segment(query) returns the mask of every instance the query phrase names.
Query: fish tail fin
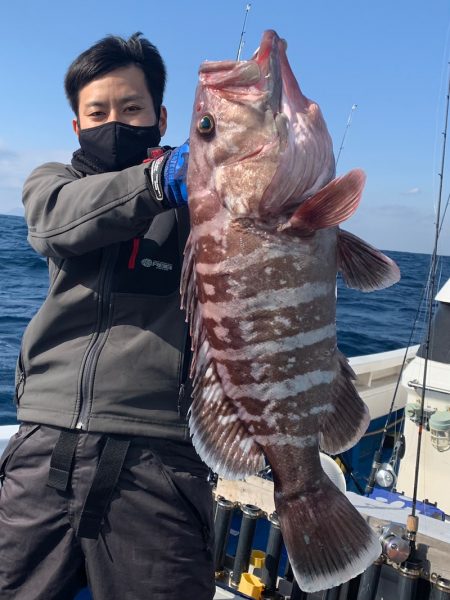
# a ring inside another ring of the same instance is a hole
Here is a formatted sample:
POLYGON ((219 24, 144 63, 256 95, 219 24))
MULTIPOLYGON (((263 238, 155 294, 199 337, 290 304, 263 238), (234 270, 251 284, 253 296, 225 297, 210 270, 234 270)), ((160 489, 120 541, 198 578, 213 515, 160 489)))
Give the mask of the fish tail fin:
POLYGON ((359 395, 352 381, 355 375, 344 355, 338 352, 338 358, 340 365, 340 374, 333 387, 332 410, 321 418, 319 441, 322 450, 330 454, 338 454, 354 446, 364 434, 370 422, 370 414, 367 407, 359 395))
POLYGON ((337 586, 351 579, 361 573, 381 555, 381 546, 377 536, 345 496, 335 486, 324 473, 317 485, 312 491, 300 490, 285 497, 282 493, 275 494, 275 503, 289 559, 296 579, 303 592, 314 592, 337 586))

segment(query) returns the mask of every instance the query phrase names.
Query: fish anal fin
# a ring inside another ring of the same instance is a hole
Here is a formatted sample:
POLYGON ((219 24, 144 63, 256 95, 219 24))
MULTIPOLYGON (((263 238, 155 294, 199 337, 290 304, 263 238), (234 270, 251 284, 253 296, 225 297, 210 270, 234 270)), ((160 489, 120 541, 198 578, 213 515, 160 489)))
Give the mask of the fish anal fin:
POLYGON ((265 464, 264 455, 259 445, 253 440, 244 423, 240 420, 233 404, 223 391, 213 363, 208 366, 204 377, 196 378, 197 383, 193 393, 194 398, 190 410, 189 425, 194 447, 202 460, 216 473, 226 479, 243 479, 248 476, 255 474, 264 468, 265 464))
POLYGON ((275 493, 275 504, 285 544, 294 575, 301 589, 305 592, 311 593, 337 586, 348 581, 367 569, 381 555, 381 546, 376 534, 344 495, 337 488, 323 472, 311 489, 301 489, 296 493, 290 493, 287 498, 281 493, 275 493))
POLYGON ((318 230, 335 226, 347 219, 356 211, 360 201, 365 182, 365 173, 360 169, 354 169, 345 175, 334 179, 315 194, 301 204, 286 224, 280 226, 278 230, 300 235, 308 235, 318 230))
POLYGON ((345 451, 354 446, 364 434, 370 422, 370 415, 367 407, 360 397, 352 381, 355 376, 345 356, 339 352, 338 359, 340 363, 340 372, 333 386, 331 403, 334 408, 321 419, 319 439, 320 446, 323 451, 334 455, 345 451))
POLYGON ((398 282, 400 278, 400 271, 396 263, 391 259, 356 236, 344 230, 339 230, 338 237, 338 267, 345 283, 348 287, 367 292, 386 288, 398 282))

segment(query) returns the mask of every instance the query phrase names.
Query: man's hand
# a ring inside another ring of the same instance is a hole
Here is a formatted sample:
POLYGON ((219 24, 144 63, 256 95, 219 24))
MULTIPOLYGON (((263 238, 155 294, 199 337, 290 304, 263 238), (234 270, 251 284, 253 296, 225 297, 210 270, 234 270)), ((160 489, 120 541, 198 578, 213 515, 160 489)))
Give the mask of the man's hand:
POLYGON ((186 204, 188 200, 186 181, 189 152, 189 139, 184 144, 176 148, 169 154, 164 167, 163 182, 164 194, 171 205, 175 207, 181 206, 186 204))
POLYGON ((149 158, 143 162, 149 163, 148 177, 150 191, 155 199, 167 207, 175 208, 181 206, 186 205, 188 200, 186 183, 188 159, 189 155, 189 139, 184 144, 171 150, 169 149, 164 152, 163 148, 152 149, 149 153, 149 158))

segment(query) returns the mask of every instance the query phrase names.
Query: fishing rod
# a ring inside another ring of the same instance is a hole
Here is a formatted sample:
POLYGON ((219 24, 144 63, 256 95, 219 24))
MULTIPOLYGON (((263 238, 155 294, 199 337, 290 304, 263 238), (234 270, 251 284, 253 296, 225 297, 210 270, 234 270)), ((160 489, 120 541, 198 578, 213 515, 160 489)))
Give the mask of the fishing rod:
POLYGON ((382 430, 382 436, 379 445, 378 450, 375 452, 372 464, 372 468, 364 492, 367 497, 373 492, 378 473, 382 465, 381 461, 383 449, 388 432, 388 429, 392 427, 390 420, 393 412, 394 406, 401 380, 402 375, 407 359, 409 350, 411 346, 417 323, 422 307, 422 303, 426 294, 429 283, 429 282, 423 287, 421 295, 408 342, 406 346, 405 351, 393 395, 390 407, 387 416, 385 424, 382 430))
POLYGON ((242 28, 240 38, 237 54, 236 61, 240 61, 240 58, 241 52, 245 42, 244 41, 245 27, 247 19, 248 14, 251 8, 251 3, 247 3, 245 10, 245 14, 242 28))
POLYGON ((415 541, 418 528, 418 517, 416 516, 417 504, 417 497, 422 439, 424 421, 426 385, 430 350, 430 345, 435 292, 435 288, 437 268, 437 254, 439 237, 441 226, 441 209, 446 147, 450 98, 450 76, 449 74, 446 100, 445 121, 445 125, 443 133, 443 144, 441 162, 441 167, 439 175, 440 180, 435 225, 435 237, 430 269, 430 293, 428 301, 428 328, 425 343, 424 367, 420 409, 420 413, 414 481, 411 516, 409 515, 406 528, 407 532, 407 537, 410 542, 411 549, 415 550, 415 541))
POLYGON ((350 128, 352 117, 354 112, 357 108, 358 104, 353 104, 350 111, 347 122, 342 139, 341 143, 336 160, 336 164, 335 162, 336 167, 337 167, 342 150, 344 146, 344 142, 349 128, 350 128))
POLYGON ((447 198, 447 200, 444 211, 442 217, 440 226, 439 231, 439 235, 440 235, 442 227, 443 226, 447 210, 450 203, 450 193, 447 198))
POLYGON ((382 470, 381 457, 392 413, 402 374, 406 363, 408 351, 412 341, 413 335, 422 306, 423 301, 428 304, 427 319, 426 353, 424 363, 424 378, 422 391, 421 410, 419 421, 419 436, 415 469, 414 489, 412 509, 412 517, 415 518, 417 499, 418 473, 420 456, 424 414, 425 386, 429 356, 429 348, 431 336, 431 328, 436 284, 437 262, 437 250, 439 238, 450 199, 449 194, 443 216, 440 217, 442 202, 443 174, 444 170, 449 107, 450 77, 449 77, 445 123, 441 166, 437 213, 435 224, 436 228, 434 242, 434 247, 430 263, 428 280, 422 291, 409 340, 406 349, 390 407, 382 434, 378 450, 375 452, 371 472, 365 490, 367 496, 372 493, 378 475, 382 470))

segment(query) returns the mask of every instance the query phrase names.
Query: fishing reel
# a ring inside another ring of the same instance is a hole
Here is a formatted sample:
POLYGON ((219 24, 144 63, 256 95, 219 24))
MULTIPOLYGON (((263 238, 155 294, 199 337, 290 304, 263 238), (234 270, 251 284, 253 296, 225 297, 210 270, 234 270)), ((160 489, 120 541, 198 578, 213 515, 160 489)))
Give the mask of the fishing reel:
POLYGON ((406 529, 400 525, 391 523, 391 524, 384 526, 381 530, 380 540, 382 548, 382 553, 391 561, 397 564, 400 564, 406 561, 410 554, 411 550, 410 544, 406 536, 406 529))
POLYGON ((394 446, 391 458, 388 462, 380 464, 375 476, 375 480, 378 486, 386 489, 395 487, 397 480, 396 470, 398 461, 402 459, 405 453, 405 439, 402 433, 397 440, 394 446))
POLYGON ((382 463, 379 468, 376 474, 375 478, 376 484, 380 487, 385 489, 394 487, 396 483, 397 479, 397 475, 395 472, 393 465, 389 462, 390 463, 382 463))

